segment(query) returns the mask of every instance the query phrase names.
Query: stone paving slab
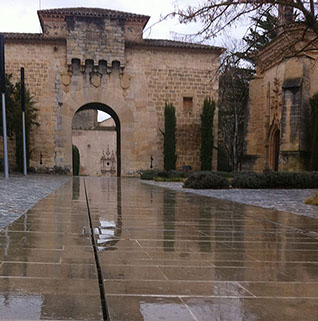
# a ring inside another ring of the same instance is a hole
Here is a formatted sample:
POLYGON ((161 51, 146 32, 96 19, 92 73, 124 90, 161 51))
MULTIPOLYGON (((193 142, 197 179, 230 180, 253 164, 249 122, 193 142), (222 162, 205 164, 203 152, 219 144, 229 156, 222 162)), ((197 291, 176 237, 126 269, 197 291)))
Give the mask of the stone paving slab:
POLYGON ((32 174, 25 176, 17 174, 10 174, 9 179, 4 179, 2 175, 0 178, 0 230, 8 225, 15 220, 32 207, 40 200, 45 197, 65 183, 70 178, 66 176, 32 174))
POLYGON ((0 320, 7 320, 103 320, 96 267, 90 236, 87 232, 89 224, 85 198, 73 202, 74 195, 71 180, 68 178, 68 182, 59 189, 40 201, 32 208, 11 224, 0 233, 0 320))
POLYGON ((235 320, 317 320, 318 310, 318 228, 317 219, 280 211, 255 207, 146 184, 137 179, 97 178, 74 178, 44 199, 0 233, 0 319, 103 320, 102 308, 98 280, 103 287, 110 321, 125 321, 190 320, 194 321, 235 320), (94 247, 97 254, 101 275, 97 274, 94 247), (90 222, 92 222, 93 240, 90 233, 90 222))
POLYGON ((318 281, 318 239, 308 235, 308 229, 315 233, 318 229, 317 220, 308 217, 209 198, 146 184, 136 180, 102 181, 99 186, 95 180, 86 180, 90 204, 94 204, 95 216, 96 241, 101 241, 98 254, 103 274, 106 299, 111 320, 285 320, 316 320, 318 297, 315 288, 318 281), (107 193, 107 206, 100 201, 102 193, 98 196, 96 190, 107 193), (113 190, 115 194, 110 194, 108 190, 113 190))
POLYGON ((311 217, 318 218, 318 207, 310 205, 304 204, 304 200, 318 192, 318 189, 237 189, 215 190, 210 189, 206 190, 186 189, 182 187, 183 183, 173 182, 159 182, 143 180, 143 183, 185 192, 220 199, 222 199, 239 203, 288 212, 311 217))

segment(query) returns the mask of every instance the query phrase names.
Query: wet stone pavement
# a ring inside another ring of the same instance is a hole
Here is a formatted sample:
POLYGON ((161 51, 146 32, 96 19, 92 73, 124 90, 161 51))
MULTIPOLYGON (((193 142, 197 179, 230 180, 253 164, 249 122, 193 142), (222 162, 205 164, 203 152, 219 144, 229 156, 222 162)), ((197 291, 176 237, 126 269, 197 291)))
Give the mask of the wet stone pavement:
POLYGON ((3 173, 0 173, 0 231, 9 224, 14 221, 29 209, 33 207, 37 202, 48 195, 67 181, 70 178, 66 176, 39 174, 31 174, 24 176, 21 174, 10 174, 9 179, 5 180, 3 177, 3 173))
POLYGON ((168 320, 176 321, 247 320, 318 320, 318 240, 315 236, 318 231, 318 219, 225 201, 144 184, 139 179, 93 178, 74 178, 43 200, 0 233, 0 319, 102 320, 108 318, 113 321, 168 320))

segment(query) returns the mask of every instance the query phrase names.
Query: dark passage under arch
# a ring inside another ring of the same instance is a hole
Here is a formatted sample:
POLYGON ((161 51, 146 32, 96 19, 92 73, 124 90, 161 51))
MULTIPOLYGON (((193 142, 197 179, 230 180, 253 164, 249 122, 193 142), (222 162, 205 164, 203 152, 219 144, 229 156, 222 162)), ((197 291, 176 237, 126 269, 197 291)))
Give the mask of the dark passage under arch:
POLYGON ((104 112, 110 115, 113 119, 115 123, 116 137, 116 141, 117 149, 116 153, 117 161, 117 176, 120 177, 121 175, 121 135, 120 122, 119 118, 117 114, 112 108, 107 105, 100 103, 90 103, 84 105, 77 110, 77 112, 83 111, 86 110, 99 110, 104 112))

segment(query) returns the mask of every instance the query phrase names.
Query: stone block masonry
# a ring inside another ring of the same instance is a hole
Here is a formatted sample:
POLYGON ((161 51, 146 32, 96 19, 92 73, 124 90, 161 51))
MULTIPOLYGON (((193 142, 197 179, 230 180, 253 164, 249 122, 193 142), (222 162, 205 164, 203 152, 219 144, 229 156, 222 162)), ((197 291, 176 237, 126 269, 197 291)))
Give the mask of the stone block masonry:
MULTIPOLYGON (((142 39, 142 31, 150 17, 146 16, 103 9, 80 8, 42 10, 38 12, 44 34, 5 34, 6 44, 7 70, 13 74, 14 80, 18 80, 20 67, 24 66, 26 75, 26 87, 30 90, 38 112, 39 127, 34 130, 31 139, 32 152, 30 165, 38 171, 47 172, 72 172, 72 124, 76 111, 90 108, 99 109, 110 114, 117 119, 118 141, 115 149, 121 154, 117 156, 121 175, 137 175, 140 170, 149 169, 152 155, 154 168, 163 169, 163 138, 160 131, 164 126, 164 103, 171 103, 176 107, 178 168, 188 164, 194 169, 200 169, 200 115, 205 97, 210 97, 217 101, 219 55, 223 52, 223 48, 163 40, 142 39)), ((89 128, 90 116, 82 120, 82 128, 89 128)), ((215 137, 217 137, 217 116, 215 118, 215 137)), ((213 168, 216 168, 216 153, 214 153, 213 168)), ((102 148, 97 154, 102 155, 102 148)))

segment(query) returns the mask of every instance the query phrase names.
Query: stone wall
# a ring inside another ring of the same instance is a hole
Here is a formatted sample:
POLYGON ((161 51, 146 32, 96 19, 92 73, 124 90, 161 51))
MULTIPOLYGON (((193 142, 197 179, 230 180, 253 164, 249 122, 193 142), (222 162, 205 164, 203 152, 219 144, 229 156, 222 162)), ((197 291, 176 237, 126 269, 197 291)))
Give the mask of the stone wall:
MULTIPOLYGON (((26 87, 30 90, 38 112, 37 120, 41 126, 34 129, 31 141, 32 155, 30 165, 38 171, 55 171, 72 172, 72 122, 75 114, 81 107, 89 106, 106 112, 117 118, 120 125, 120 136, 121 166, 121 175, 136 175, 140 169, 149 169, 151 155, 154 159, 154 168, 163 169, 163 158, 162 151, 163 139, 160 129, 164 129, 164 103, 172 103, 176 107, 178 168, 188 164, 194 169, 199 169, 200 134, 199 136, 200 116, 205 96, 217 99, 218 85, 217 72, 221 48, 208 47, 197 49, 195 45, 177 43, 178 47, 173 47, 174 42, 155 45, 141 39, 134 43, 124 43, 124 32, 128 32, 122 19, 101 19, 98 23, 93 19, 84 19, 77 17, 73 19, 65 18, 68 22, 66 39, 60 39, 65 29, 56 27, 64 21, 56 17, 52 17, 44 23, 48 25, 43 29, 52 31, 55 37, 51 38, 49 34, 24 36, 14 35, 6 37, 6 52, 7 72, 13 74, 14 80, 18 80, 20 73, 20 67, 25 67, 26 87), (111 59, 116 59, 121 62, 110 66, 100 63, 98 68, 94 65, 101 59, 107 59, 109 53, 111 59), (108 31, 106 42, 97 47, 105 31, 108 31), (75 60, 79 58, 81 63, 86 60, 86 64, 79 65, 75 60), (92 27, 92 40, 87 39, 91 31, 88 27, 92 27)), ((129 27, 133 36, 144 25, 140 22, 134 24, 131 19, 129 27)), ((215 111, 215 136, 217 138, 217 111, 215 111)), ((213 168, 216 168, 216 153, 214 153, 213 168)), ((100 144, 99 154, 104 149, 100 144)))
POLYGON ((116 160, 116 133, 115 131, 92 129, 94 130, 72 130, 72 143, 79 149, 80 157, 80 170, 78 174, 88 176, 116 176, 117 163, 116 160))
POLYGON ((248 121, 247 133, 245 142, 244 161, 244 169, 252 169, 258 171, 269 170, 273 170, 272 149, 272 135, 276 130, 280 130, 279 170, 286 171, 291 171, 310 170, 310 147, 311 113, 309 102, 309 98, 318 90, 318 86, 315 80, 315 76, 318 70, 314 59, 303 56, 301 57, 284 59, 279 63, 265 70, 250 82, 250 97, 248 121))
MULTIPOLYGON (((171 103, 176 107, 177 129, 177 168, 181 169, 183 165, 190 165, 196 170, 200 168, 199 154, 200 146, 200 116, 205 97, 211 97, 217 100, 218 85, 217 70, 219 62, 217 56, 210 53, 178 51, 163 49, 133 48, 127 52, 127 59, 133 65, 139 65, 138 74, 127 65, 126 71, 139 79, 136 83, 141 88, 145 101, 141 100, 142 96, 136 98, 136 114, 140 127, 148 126, 143 130, 149 130, 154 140, 154 144, 150 147, 144 138, 139 142, 144 144, 138 158, 150 162, 150 156, 153 155, 155 167, 162 168, 163 160, 163 136, 159 129, 164 130, 164 111, 165 103, 171 103), (185 106, 184 98, 192 98, 192 107, 185 106)), ((217 115, 219 111, 215 110, 215 138, 217 130, 217 115)), ((216 168, 216 158, 214 157, 212 168, 216 168)))
POLYGON ((83 110, 85 111, 81 111, 74 114, 72 125, 72 129, 92 129, 96 127, 97 125, 97 117, 98 113, 97 110, 83 110))
POLYGON ((99 61, 107 61, 107 64, 111 66, 113 61, 119 61, 122 67, 125 65, 125 50, 124 21, 120 19, 100 19, 89 17, 66 17, 67 29, 67 64, 71 65, 73 59, 79 59, 83 65, 87 59, 94 61, 94 65, 98 65, 99 61))
POLYGON ((30 148, 32 151, 30 166, 35 168, 39 171, 53 171, 55 164, 55 150, 56 146, 55 135, 55 131, 61 121, 59 117, 55 112, 60 108, 57 95, 59 90, 57 83, 59 76, 59 69, 65 65, 65 46, 63 42, 59 41, 54 42, 48 41, 27 41, 18 39, 16 40, 7 40, 5 48, 6 60, 6 72, 12 75, 12 81, 19 81, 20 77, 20 68, 24 66, 25 72, 25 83, 26 89, 30 91, 35 107, 38 108, 36 121, 41 125, 38 127, 34 127, 30 141, 30 148))

